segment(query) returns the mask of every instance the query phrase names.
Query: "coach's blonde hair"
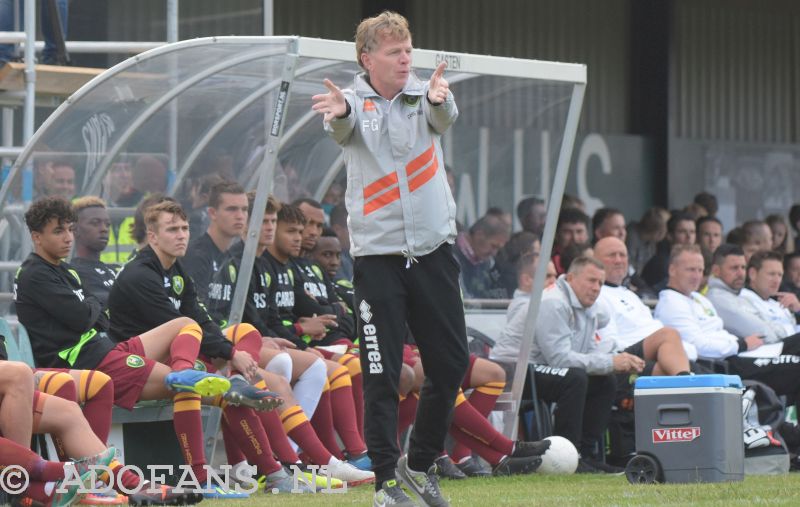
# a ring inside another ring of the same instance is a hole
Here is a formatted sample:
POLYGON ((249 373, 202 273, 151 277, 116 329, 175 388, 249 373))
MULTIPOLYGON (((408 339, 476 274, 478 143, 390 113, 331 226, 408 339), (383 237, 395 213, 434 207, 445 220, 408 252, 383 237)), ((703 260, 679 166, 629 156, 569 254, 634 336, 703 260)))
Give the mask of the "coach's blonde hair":
POLYGON ((402 41, 411 38, 411 35, 407 19, 403 16, 395 12, 389 11, 385 11, 376 16, 362 20, 357 28, 355 40, 357 61, 362 68, 361 55, 369 52, 377 48, 383 38, 402 41))

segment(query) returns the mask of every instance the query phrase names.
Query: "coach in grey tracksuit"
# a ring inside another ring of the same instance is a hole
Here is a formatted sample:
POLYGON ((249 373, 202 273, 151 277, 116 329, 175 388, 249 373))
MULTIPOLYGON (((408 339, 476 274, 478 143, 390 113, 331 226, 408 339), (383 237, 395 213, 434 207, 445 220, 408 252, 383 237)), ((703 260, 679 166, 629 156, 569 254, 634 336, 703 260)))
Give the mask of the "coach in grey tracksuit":
MULTIPOLYGON (((394 479, 396 463, 400 455, 397 443, 398 383, 407 324, 415 338, 426 375, 408 452, 408 467, 415 471, 428 471, 443 448, 455 398, 468 364, 464 315, 458 282, 459 270, 451 249, 456 234, 454 201, 446 180, 440 138, 456 119, 459 111, 443 75, 445 65, 440 65, 428 81, 420 81, 411 70, 411 40, 383 35, 374 40, 359 39, 364 33, 360 28, 355 39, 359 62, 366 72, 356 76, 352 89, 341 90, 326 79, 327 94, 313 96, 315 110, 325 115, 324 128, 342 148, 347 170, 346 202, 354 268, 355 306, 357 316, 365 396, 365 437, 376 478, 376 487, 394 479)), ((365 22, 383 23, 382 15, 365 22)))
POLYGON ((644 364, 641 359, 626 352, 615 354, 616 344, 611 340, 600 341, 596 331, 608 323, 609 317, 595 305, 605 278, 604 265, 597 260, 582 256, 573 262, 567 275, 560 276, 554 286, 544 292, 535 329, 531 357, 536 366, 537 395, 547 401, 556 403, 554 433, 570 439, 591 466, 598 457, 597 446, 607 426, 616 390, 615 373, 641 371, 644 364))

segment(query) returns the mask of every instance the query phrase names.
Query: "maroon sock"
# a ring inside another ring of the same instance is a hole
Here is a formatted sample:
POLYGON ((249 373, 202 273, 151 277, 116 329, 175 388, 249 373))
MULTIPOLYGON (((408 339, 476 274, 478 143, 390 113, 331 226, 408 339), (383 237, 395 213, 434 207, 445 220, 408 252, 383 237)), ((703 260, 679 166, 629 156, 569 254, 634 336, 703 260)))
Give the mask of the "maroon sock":
POLYGON ((416 416, 417 407, 419 398, 418 394, 414 392, 410 392, 399 404, 398 431, 398 438, 406 431, 413 422, 416 416))
POLYGON ((0 463, 5 464, 16 464, 23 467, 28 473, 32 480, 45 482, 56 481, 65 478, 64 463, 47 461, 42 458, 28 448, 22 446, 13 441, 0 436, 0 463))
POLYGON ((223 415, 232 438, 236 440, 238 446, 247 458, 248 462, 256 466, 259 474, 267 475, 280 469, 281 465, 275 461, 266 433, 253 409, 246 407, 237 407, 229 405, 223 409, 223 415))
POLYGON ((339 459, 343 459, 344 457, 335 436, 330 392, 327 380, 311 421, 313 428, 320 440, 329 452, 339 459))
POLYGON ((83 405, 83 413, 93 431, 101 442, 107 442, 111 426, 114 397, 114 387, 110 377, 102 372, 91 370, 82 370, 78 390, 78 396, 83 405))
MULTIPOLYGON (((48 495, 44 490, 46 483, 40 481, 32 480, 25 491, 24 496, 47 506, 51 505, 52 494, 48 495)), ((24 503, 20 504, 24 506, 24 503)))
POLYGON ((186 463, 190 465, 196 477, 201 484, 205 483, 207 479, 207 473, 205 469, 204 442, 200 410, 201 406, 200 396, 194 393, 185 393, 177 393, 174 397, 174 408, 173 423, 180 447, 186 463))
POLYGON ((351 383, 351 379, 346 368, 342 367, 334 372, 331 379, 330 401, 333 412, 333 424, 344 445, 346 451, 352 456, 363 454, 366 450, 366 446, 358 430, 356 411, 354 405, 351 383))
POLYGON ((222 420, 222 430, 223 438, 227 460, 229 464, 234 465, 246 460, 246 457, 239 447, 237 442, 233 437, 224 417, 222 420))
POLYGON ((284 429, 279 415, 277 410, 263 412, 258 412, 257 414, 269 438, 273 451, 281 463, 289 464, 298 462, 300 459, 290 444, 289 439, 284 429))
POLYGON ((351 377, 352 392, 358 431, 362 439, 364 439, 364 400, 362 378, 362 374, 360 373, 351 377))
MULTIPOLYGON (((458 443, 475 452, 493 466, 498 464, 501 460, 507 454, 499 452, 490 446, 459 428, 451 424, 450 430, 450 434, 458 443)), ((458 460, 463 459, 463 457, 458 460)))
POLYGON ((123 465, 115 459, 108 465, 114 476, 114 486, 117 491, 122 494, 128 494, 121 489, 123 487, 129 491, 138 489, 141 483, 139 476, 128 469, 123 469, 123 465))
POLYGON ((202 330, 198 324, 194 323, 184 326, 173 340, 170 346, 170 366, 173 371, 177 371, 194 368, 195 362, 198 355, 202 338, 202 330))
POLYGON ((324 446, 313 429, 301 407, 296 405, 284 409, 281 413, 281 419, 284 429, 289 437, 295 441, 309 457, 312 462, 318 465, 327 465, 333 456, 324 446))
MULTIPOLYGON (((74 380, 70 374, 64 371, 48 371, 41 378, 38 385, 39 391, 51 395, 73 402, 78 402, 78 395, 74 380)), ((52 438, 57 455, 60 461, 66 461, 68 458, 64 449, 63 443, 57 436, 52 438)))
POLYGON ((456 427, 482 441, 487 445, 499 452, 506 455, 510 454, 513 450, 513 442, 502 435, 490 424, 486 418, 476 411, 468 401, 464 398, 463 393, 459 392, 453 414, 453 418, 451 428, 456 427))
MULTIPOLYGON (((472 392, 467 400, 473 408, 485 418, 493 409, 499 396, 503 391, 506 382, 499 381, 497 382, 492 382, 476 387, 472 392)), ((467 447, 457 441, 453 447, 450 455, 453 460, 457 462, 470 455, 470 451, 467 447)))
MULTIPOLYGON (((235 351, 246 351, 258 363, 260 356, 260 351, 262 344, 262 335, 250 324, 245 323, 234 325, 225 330, 227 338, 233 342, 235 351)), ((235 370, 231 373, 238 374, 243 373, 235 370)))

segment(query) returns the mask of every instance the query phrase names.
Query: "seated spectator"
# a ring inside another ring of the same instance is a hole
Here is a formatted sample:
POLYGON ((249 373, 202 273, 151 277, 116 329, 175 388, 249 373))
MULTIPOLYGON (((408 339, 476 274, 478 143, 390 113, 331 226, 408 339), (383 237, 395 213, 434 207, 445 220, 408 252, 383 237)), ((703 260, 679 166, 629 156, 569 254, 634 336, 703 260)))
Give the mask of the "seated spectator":
POLYGON ((523 199, 517 204, 516 213, 523 230, 534 234, 537 238, 541 239, 544 227, 547 212, 544 200, 540 198, 531 196, 523 199))
POLYGON ((772 235, 772 249, 775 251, 785 255, 787 253, 793 251, 793 245, 790 240, 788 232, 789 231, 784 216, 773 214, 766 217, 765 221, 770 228, 772 235))
POLYGON ((751 303, 756 310, 758 317, 768 324, 771 329, 778 338, 782 339, 795 334, 799 331, 794 314, 800 311, 800 302, 795 294, 788 292, 780 292, 779 288, 783 275, 783 257, 777 252, 758 252, 752 256, 748 264, 748 286, 742 290, 742 296, 751 303))
POLYGON ((46 195, 53 197, 62 197, 70 201, 75 196, 76 190, 76 182, 75 184, 76 173, 73 164, 65 160, 57 160, 52 162, 51 167, 51 173, 49 179, 47 180, 46 195))
POLYGON ((789 223, 791 227, 795 234, 794 245, 794 251, 800 251, 800 204, 794 204, 790 209, 788 217, 789 217, 789 223))
POLYGON ((537 319, 530 361, 536 364, 536 381, 539 398, 556 403, 554 434, 568 438, 581 453, 580 471, 610 470, 608 466, 602 463, 596 449, 606 430, 616 392, 616 381, 614 373, 637 373, 643 370, 644 360, 626 352, 615 354, 616 344, 594 339, 597 329, 607 326, 608 316, 600 311, 595 303, 600 293, 605 277, 604 266, 599 260, 581 256, 573 262, 567 275, 560 276, 553 287, 544 293, 539 313, 547 318, 537 319))
POLYGON ((741 246, 748 263, 750 258, 754 253, 761 251, 767 251, 772 250, 772 232, 770 228, 764 221, 752 220, 744 223, 741 227, 742 233, 741 242, 741 246))
POLYGON ((485 215, 470 227, 468 231, 457 236, 456 246, 453 250, 455 258, 461 267, 460 281, 464 298, 507 298, 507 291, 502 285, 499 272, 495 260, 495 255, 505 245, 509 238, 509 227, 502 218, 491 215, 485 215))
POLYGON ((486 216, 493 216, 499 218, 506 224, 509 231, 511 231, 513 224, 513 219, 511 213, 505 211, 501 208, 496 206, 492 206, 486 210, 486 216))
POLYGON ((536 235, 525 230, 514 233, 504 247, 497 253, 496 258, 497 268, 500 273, 501 283, 507 292, 507 297, 511 298, 517 287, 517 264, 520 258, 524 255, 532 254, 539 255, 540 241, 536 235))
POLYGON ((650 310, 637 295, 623 285, 628 271, 627 250, 623 242, 613 237, 608 237, 596 242, 594 255, 605 267, 606 278, 597 303, 609 317, 609 324, 597 330, 601 339, 611 341, 616 344, 617 350, 627 352, 647 361, 655 363, 652 370, 652 375, 674 375, 689 373, 689 360, 697 360, 697 351, 689 344, 682 344, 680 336, 674 329, 666 327, 660 322, 653 318, 650 310))
POLYGON ((626 243, 629 254, 629 264, 633 268, 634 272, 641 273, 646 263, 655 255, 657 244, 665 238, 667 230, 666 223, 668 219, 668 212, 662 208, 655 207, 647 210, 642 216, 639 222, 632 224, 628 228, 626 239, 626 243))
POLYGON ((696 241, 705 255, 711 256, 722 243, 722 236, 723 230, 722 223, 715 216, 706 216, 699 218, 696 222, 696 241))
POLYGON ((621 211, 614 208, 599 208, 592 217, 592 226, 594 238, 594 243, 603 238, 612 236, 617 238, 624 242, 626 238, 627 234, 625 219, 621 211))
POLYGON ((570 244, 583 244, 589 242, 589 234, 590 218, 582 211, 575 208, 563 208, 559 215, 553 252, 552 259, 558 273, 562 275, 565 271, 561 261, 561 254, 570 244))
POLYGON ((561 210, 572 209, 576 209, 586 214, 586 209, 585 204, 582 199, 574 195, 568 194, 564 194, 562 199, 561 210))
POLYGON ((241 236, 247 225, 248 213, 248 198, 242 186, 235 182, 227 181, 221 181, 211 187, 209 194, 208 213, 210 223, 207 230, 200 236, 192 240, 182 261, 186 273, 193 279, 198 291, 197 295, 201 303, 207 303, 210 285, 214 275, 224 262, 229 249, 241 236))
POLYGON ((743 252, 738 245, 722 244, 713 255, 712 274, 709 280, 709 289, 706 297, 711 301, 723 322, 725 330, 741 339, 751 335, 761 336, 767 344, 779 341, 785 335, 777 336, 770 328, 769 324, 760 317, 757 310, 750 300, 746 299, 742 293, 746 282, 747 266, 743 252))
POLYGON ((72 205, 77 218, 74 234, 75 251, 71 264, 80 277, 84 286, 102 302, 103 308, 107 306, 108 296, 115 281, 119 266, 109 265, 101 261, 101 254, 106 247, 108 242, 111 223, 105 201, 96 196, 85 196, 75 200, 72 205))
POLYGON ((682 211, 693 218, 692 219, 696 221, 704 217, 709 216, 707 210, 702 206, 696 203, 689 203, 682 211))
POLYGON ((800 299, 800 252, 793 252, 784 258, 784 278, 780 290, 783 292, 790 292, 795 294, 800 299))
POLYGON ((695 220, 688 214, 684 212, 677 212, 672 215, 667 223, 667 238, 658 244, 656 254, 644 267, 641 273, 643 280, 649 285, 659 290, 664 287, 668 274, 668 269, 671 249, 676 245, 690 245, 695 244, 696 231, 695 220))
POLYGON ((221 182, 226 181, 216 174, 212 174, 195 179, 191 184, 189 191, 189 198, 186 207, 189 208, 190 238, 198 238, 205 233, 210 224, 208 210, 210 195, 212 187, 221 182))
POLYGON ((568 272, 571 264, 577 258, 582 256, 593 257, 594 253, 591 245, 589 242, 580 244, 576 243, 571 244, 566 248, 563 251, 560 258, 563 269, 568 272))
POLYGON ((703 207, 707 214, 709 216, 713 217, 717 215, 718 209, 718 201, 715 195, 708 192, 703 191, 695 195, 693 201, 694 203, 703 207))
POLYGON ((800 346, 800 336, 789 338, 776 344, 764 345, 764 340, 754 333, 740 339, 724 329, 724 324, 716 308, 709 299, 697 292, 703 273, 703 258, 698 245, 677 245, 673 250, 669 268, 669 287, 661 292, 655 311, 655 317, 678 330, 683 340, 693 343, 701 357, 726 360, 731 373, 746 379, 761 381, 773 388, 777 393, 790 396, 790 403, 796 403, 800 394, 800 346))

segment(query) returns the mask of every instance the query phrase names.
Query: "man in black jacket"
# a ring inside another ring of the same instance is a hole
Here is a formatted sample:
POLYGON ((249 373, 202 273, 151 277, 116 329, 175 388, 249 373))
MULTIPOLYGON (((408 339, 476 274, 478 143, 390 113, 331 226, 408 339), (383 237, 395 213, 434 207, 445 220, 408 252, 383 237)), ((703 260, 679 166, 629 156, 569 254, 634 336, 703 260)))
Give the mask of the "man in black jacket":
POLYGON ((206 232, 196 238, 193 238, 182 262, 188 275, 192 277, 197 288, 199 300, 204 303, 208 303, 209 293, 209 286, 214 275, 226 260, 229 249, 241 236, 247 225, 248 213, 248 198, 242 186, 235 182, 222 181, 212 186, 209 194, 208 213, 210 223, 206 232))
POLYGON ((313 259, 311 254, 320 238, 325 214, 320 204, 312 199, 305 198, 297 201, 293 204, 302 214, 306 221, 302 231, 302 238, 300 255, 292 256, 290 263, 295 275, 295 314, 301 317, 326 314, 336 315, 337 327, 328 332, 321 344, 351 342, 347 344, 352 347, 352 342, 355 338, 355 321, 352 312, 345 302, 341 300, 331 279, 313 259))
POLYGON ((231 383, 223 377, 192 369, 198 354, 202 332, 198 325, 189 318, 171 319, 152 329, 144 329, 115 344, 106 334, 109 322, 104 307, 97 297, 85 289, 76 271, 63 261, 72 248, 74 212, 69 202, 62 198, 44 198, 32 204, 24 216, 35 248, 16 273, 14 293, 18 318, 28 332, 38 367, 100 370, 112 378, 115 389, 115 405, 131 410, 138 400, 174 399, 175 405, 175 428, 183 453, 199 481, 206 481, 204 449, 199 408, 191 410, 196 399, 198 404, 200 396, 220 395, 229 389, 231 383))

